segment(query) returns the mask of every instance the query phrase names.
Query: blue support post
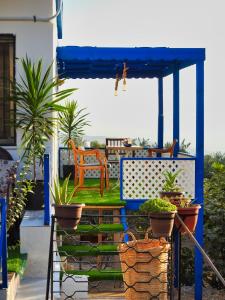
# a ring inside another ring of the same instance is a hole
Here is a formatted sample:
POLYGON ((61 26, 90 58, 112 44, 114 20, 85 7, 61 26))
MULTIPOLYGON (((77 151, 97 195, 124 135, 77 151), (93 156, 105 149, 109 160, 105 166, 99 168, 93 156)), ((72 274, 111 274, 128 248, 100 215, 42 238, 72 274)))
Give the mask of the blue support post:
POLYGON ((175 146, 174 152, 174 156, 176 157, 179 151, 180 130, 180 120, 179 113, 180 109, 179 100, 179 70, 176 70, 173 74, 173 141, 175 138, 178 142, 175 146))
MULTIPOLYGON (((203 215, 204 209, 203 205, 204 199, 204 192, 203 188, 204 178, 204 63, 203 61, 196 64, 196 153, 195 176, 195 191, 196 203, 198 203, 202 206, 199 212, 198 223, 196 229, 196 238, 200 245, 203 246, 203 215)), ((199 250, 195 247, 195 300, 202 300, 202 282, 203 262, 203 258, 199 250)))
POLYGON ((158 79, 158 146, 159 148, 163 148, 164 140, 164 124, 163 107, 163 78, 161 77, 159 78, 158 79))
POLYGON ((0 198, 1 210, 1 221, 0 242, 0 257, 1 261, 2 279, 2 283, 0 286, 0 288, 5 289, 8 287, 7 260, 7 238, 6 219, 7 221, 6 215, 7 217, 6 208, 6 200, 2 198, 1 200, 0 198))
POLYGON ((49 154, 45 154, 44 157, 44 225, 49 225, 50 223, 50 207, 49 182, 49 177, 50 179, 49 172, 49 154))

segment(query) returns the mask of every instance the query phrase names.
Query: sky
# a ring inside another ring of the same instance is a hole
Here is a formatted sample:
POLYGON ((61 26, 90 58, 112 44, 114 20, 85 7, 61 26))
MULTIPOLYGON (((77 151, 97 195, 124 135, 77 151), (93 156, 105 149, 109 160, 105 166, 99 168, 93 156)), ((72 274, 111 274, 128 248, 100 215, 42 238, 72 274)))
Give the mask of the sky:
MULTIPOLYGON (((205 153, 218 151, 225 152, 225 109, 224 92, 225 80, 224 76, 225 64, 225 20, 224 16, 225 0, 214 1, 206 0, 156 0, 64 0, 63 27, 63 39, 59 45, 132 47, 136 46, 188 48, 206 48, 205 77, 205 153)), ((80 89, 74 93, 73 98, 77 100, 81 108, 86 107, 89 114, 91 126, 86 129, 86 134, 91 136, 136 137, 142 137, 149 138, 151 142, 157 141, 157 79, 127 79, 127 91, 121 91, 123 86, 119 85, 118 96, 114 97, 114 88, 115 80, 107 80, 67 80, 64 87, 75 87, 80 89)), ((195 66, 181 71, 180 76, 180 113, 181 117, 180 132, 181 138, 191 143, 191 148, 195 148, 195 66)), ((164 78, 164 111, 165 141, 172 141, 172 76, 164 78)))

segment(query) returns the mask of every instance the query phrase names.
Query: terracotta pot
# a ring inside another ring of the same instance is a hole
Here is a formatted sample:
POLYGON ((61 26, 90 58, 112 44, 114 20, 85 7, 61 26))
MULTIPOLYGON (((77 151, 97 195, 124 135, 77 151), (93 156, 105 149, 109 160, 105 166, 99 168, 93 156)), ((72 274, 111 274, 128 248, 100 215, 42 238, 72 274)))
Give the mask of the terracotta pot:
POLYGON ((82 210, 85 205, 86 204, 75 204, 71 205, 55 205, 55 216, 57 219, 57 221, 61 228, 66 229, 76 229, 78 224, 80 221, 82 213, 82 210))
POLYGON ((151 213, 149 214, 150 218, 150 223, 154 238, 155 237, 167 237, 171 236, 172 231, 174 223, 175 212, 163 212, 159 213, 151 213))
MULTIPOLYGON (((185 208, 178 207, 178 213, 179 217, 180 217, 191 232, 194 232, 197 224, 198 219, 199 209, 202 207, 199 205, 193 205, 189 207, 183 207, 185 208)), ((181 233, 186 233, 185 229, 182 226, 177 218, 175 216, 175 224, 181 233)))
POLYGON ((180 201, 183 196, 183 193, 181 192, 166 192, 162 191, 159 193, 160 197, 161 198, 165 198, 169 199, 170 203, 176 205, 178 208, 180 205, 180 201))

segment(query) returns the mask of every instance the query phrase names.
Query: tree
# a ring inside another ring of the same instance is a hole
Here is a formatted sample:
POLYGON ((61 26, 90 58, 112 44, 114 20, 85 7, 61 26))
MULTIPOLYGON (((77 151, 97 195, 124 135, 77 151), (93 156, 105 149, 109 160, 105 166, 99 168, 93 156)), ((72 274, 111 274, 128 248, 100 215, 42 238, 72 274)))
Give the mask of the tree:
POLYGON ((13 89, 13 97, 17 105, 16 122, 16 126, 22 130, 21 145, 23 152, 23 157, 32 157, 33 167, 33 177, 36 182, 36 162, 38 161, 43 165, 43 155, 45 151, 45 143, 50 139, 54 132, 54 127, 56 123, 56 119, 53 115, 54 112, 62 110, 62 107, 58 103, 73 93, 74 89, 69 89, 58 91, 54 91, 60 84, 57 78, 51 78, 52 63, 44 73, 43 68, 42 58, 36 63, 33 62, 27 57, 21 60, 23 69, 23 75, 20 74, 20 82, 15 82, 13 89))

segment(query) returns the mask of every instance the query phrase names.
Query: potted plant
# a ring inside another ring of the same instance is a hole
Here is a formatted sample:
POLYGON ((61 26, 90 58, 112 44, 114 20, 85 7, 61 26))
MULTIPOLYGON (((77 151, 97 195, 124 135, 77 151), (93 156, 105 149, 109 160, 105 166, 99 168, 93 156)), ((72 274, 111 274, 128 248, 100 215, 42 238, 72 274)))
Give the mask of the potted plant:
POLYGON ((153 234, 156 237, 167 237, 171 236, 172 231, 173 227, 175 214, 177 210, 176 206, 172 204, 168 201, 163 199, 158 198, 154 198, 147 201, 140 206, 140 210, 141 212, 149 215, 150 219, 150 223, 153 234))
POLYGON ((76 229, 81 217, 82 212, 82 208, 86 205, 84 204, 71 204, 71 201, 73 197, 75 189, 74 189, 70 192, 69 193, 68 186, 70 176, 69 176, 67 177, 66 177, 61 186, 59 180, 55 180, 53 186, 54 189, 50 188, 53 199, 55 204, 54 203, 55 209, 55 215, 59 224, 61 228, 65 228, 66 229, 70 228, 76 229))
MULTIPOLYGON (((197 224, 198 219, 199 209, 202 207, 198 204, 194 204, 194 200, 191 200, 190 197, 182 197, 180 201, 179 207, 178 205, 177 207, 177 211, 179 216, 191 232, 194 232, 197 224)), ((181 233, 186 233, 185 229, 183 227, 179 221, 179 220, 176 216, 175 219, 175 224, 181 233)))
POLYGON ((16 120, 16 125, 21 131, 21 148, 23 152, 22 158, 28 159, 31 163, 34 183, 35 183, 34 194, 30 194, 30 201, 33 203, 27 208, 34 209, 42 209, 43 203, 43 181, 37 181, 37 169, 38 163, 42 170, 43 162, 43 157, 45 150, 45 143, 50 140, 53 135, 55 130, 56 120, 54 113, 63 109, 64 108, 57 103, 72 94, 75 89, 69 89, 58 91, 56 91, 57 87, 61 84, 57 79, 51 77, 52 68, 52 64, 48 67, 46 71, 43 71, 43 64, 41 59, 36 63, 33 62, 27 57, 21 60, 22 63, 23 75, 20 75, 20 80, 13 85, 13 98, 17 105, 16 120))
MULTIPOLYGON (((79 144, 84 134, 84 127, 89 125, 89 123, 86 119, 88 113, 83 113, 86 108, 80 109, 78 109, 78 105, 77 101, 73 100, 70 100, 65 102, 64 110, 63 111, 59 113, 59 128, 61 136, 62 141, 65 147, 69 146, 68 145, 68 141, 71 139, 75 141, 76 141, 76 146, 80 146, 79 144)), ((74 178, 74 165, 71 165, 71 151, 69 148, 68 153, 68 165, 64 165, 63 168, 63 173, 64 177, 69 176, 67 175, 71 174, 71 178, 74 178)))
POLYGON ((180 199, 183 195, 181 188, 177 183, 177 179, 178 175, 183 171, 181 170, 176 171, 178 172, 164 171, 163 173, 165 181, 161 192, 159 193, 161 198, 167 198, 172 204, 179 205, 180 201, 180 199))

